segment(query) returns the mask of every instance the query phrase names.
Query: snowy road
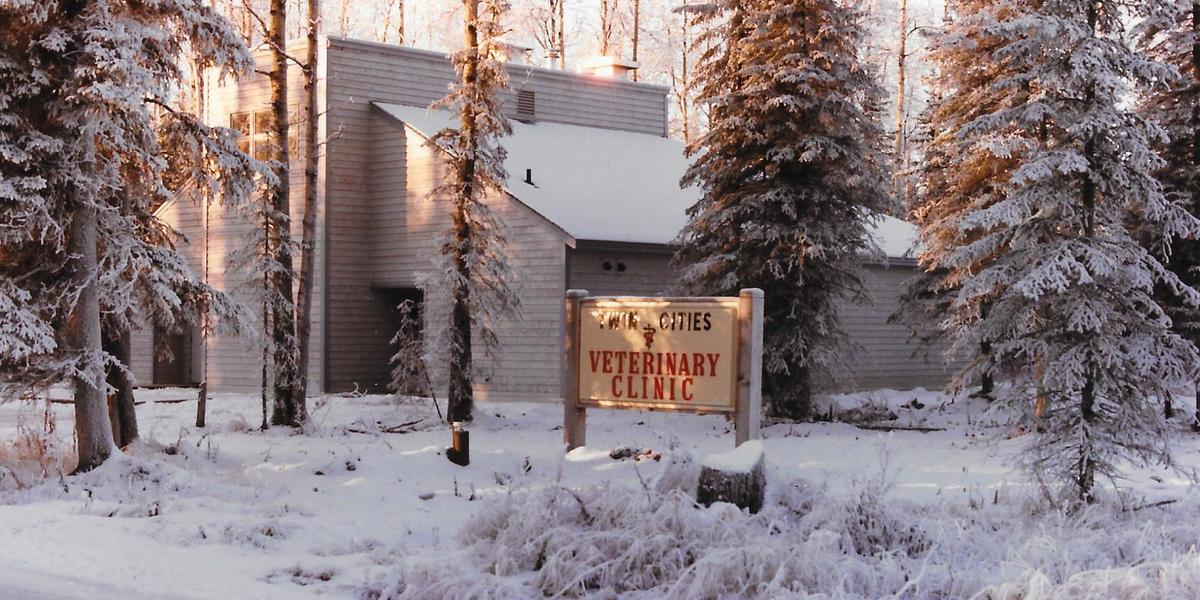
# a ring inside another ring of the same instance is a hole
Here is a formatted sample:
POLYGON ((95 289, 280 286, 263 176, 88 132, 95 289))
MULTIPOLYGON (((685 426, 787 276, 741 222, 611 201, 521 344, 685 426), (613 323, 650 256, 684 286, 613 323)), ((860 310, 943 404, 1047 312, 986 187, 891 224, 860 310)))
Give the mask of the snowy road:
POLYGON ((194 600, 196 596, 165 595, 160 592, 149 593, 133 588, 120 587, 96 581, 88 581, 63 575, 61 572, 49 573, 32 569, 19 565, 0 563, 0 572, 3 576, 4 597, 25 600, 101 600, 105 599, 140 600, 194 600))

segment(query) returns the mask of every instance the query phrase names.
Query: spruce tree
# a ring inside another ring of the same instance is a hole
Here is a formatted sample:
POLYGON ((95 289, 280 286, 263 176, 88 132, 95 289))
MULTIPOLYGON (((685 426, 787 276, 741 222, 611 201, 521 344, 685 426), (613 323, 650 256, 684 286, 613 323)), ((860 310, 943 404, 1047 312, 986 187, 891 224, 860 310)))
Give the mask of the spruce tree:
POLYGON ((1114 0, 1052 0, 1033 4, 1001 4, 989 11, 981 33, 1000 42, 991 53, 1006 69, 988 87, 1003 96, 961 128, 958 138, 993 157, 982 166, 1009 165, 1001 188, 973 192, 969 209, 938 219, 951 232, 950 243, 925 253, 926 265, 949 270, 951 280, 960 284, 949 321, 962 344, 992 344, 992 352, 959 375, 960 386, 988 371, 1006 380, 998 398, 1037 432, 1019 460, 1045 483, 1071 489, 1079 500, 1091 501, 1097 476, 1114 477, 1120 463, 1170 462, 1169 448, 1155 400, 1195 374, 1198 358, 1194 347, 1170 330, 1171 322, 1154 296, 1155 285, 1165 286, 1194 306, 1200 299, 1135 239, 1135 229, 1151 223, 1168 236, 1193 236, 1200 231, 1200 222, 1165 197, 1153 174, 1164 164, 1150 147, 1163 131, 1130 111, 1122 102, 1131 84, 1139 87, 1164 80, 1171 70, 1129 48, 1123 41, 1123 24, 1133 16, 1114 0))
POLYGON ((519 302, 509 283, 512 279, 503 224, 488 202, 500 197, 507 175, 503 164, 506 154, 498 139, 512 132, 509 122, 500 110, 500 93, 508 87, 501 42, 502 20, 510 7, 505 0, 464 0, 464 47, 451 56, 459 78, 447 96, 434 103, 431 108, 450 108, 458 114, 459 128, 441 130, 431 141, 445 159, 446 177, 429 193, 432 201, 448 204, 452 223, 442 247, 444 286, 451 296, 450 324, 436 344, 449 350, 448 421, 455 422, 472 421, 474 373, 479 369, 473 362, 473 333, 479 333, 486 355, 493 356, 499 344, 493 328, 498 319, 515 316, 519 302))
POLYGON ((710 131, 687 149, 694 162, 683 179, 683 185, 698 185, 703 195, 689 211, 689 222, 680 236, 677 261, 684 266, 683 286, 692 293, 735 295, 740 287, 757 287, 765 290, 764 339, 764 394, 771 415, 795 418, 808 416, 815 379, 836 367, 844 336, 835 306, 841 297, 864 301, 859 265, 864 256, 878 254, 867 231, 873 214, 887 212, 890 203, 879 106, 884 93, 858 55, 864 34, 859 15, 851 6, 831 0, 725 1, 702 13, 709 47, 696 71, 701 98, 710 108, 710 131))
MULTIPOLYGON (((932 96, 920 117, 922 161, 912 174, 917 186, 910 205, 905 207, 909 220, 920 228, 921 250, 918 255, 923 272, 907 284, 899 316, 909 322, 923 344, 942 340, 953 299, 967 277, 985 266, 990 256, 981 256, 971 268, 947 270, 938 259, 957 246, 971 243, 984 232, 977 230, 962 232, 954 225, 964 214, 994 205, 1004 197, 1007 181, 1018 161, 1019 153, 998 156, 977 138, 964 135, 964 129, 975 120, 1027 98, 1027 90, 998 89, 997 82, 1014 75, 1006 59, 998 53, 1006 40, 987 30, 1005 10, 997 0, 953 0, 947 4, 946 18, 941 29, 932 38, 927 57, 934 69, 927 81, 932 96)), ((986 360, 992 345, 984 339, 974 346, 951 345, 951 352, 974 357, 975 362, 986 360)), ((991 372, 981 370, 978 378, 983 396, 994 394, 991 372)), ((973 309, 985 311, 990 299, 982 296, 973 309)))
MULTIPOLYGON (((1176 68, 1178 76, 1147 94, 1141 105, 1141 113, 1165 129, 1169 138, 1158 147, 1166 163, 1157 173, 1169 200, 1188 207, 1192 215, 1200 216, 1200 2, 1164 2, 1152 6, 1150 14, 1140 23, 1138 35, 1141 48, 1152 57, 1176 68)), ((1179 238, 1164 238, 1155 227, 1147 227, 1145 238, 1152 250, 1169 247, 1168 269, 1192 288, 1200 288, 1200 241, 1179 238)), ((1185 298, 1169 293, 1169 289, 1160 287, 1159 299, 1166 305, 1175 332, 1200 346, 1200 309, 1188 305, 1185 298)), ((1200 431, 1200 382, 1192 386, 1196 393, 1196 411, 1193 428, 1200 431)), ((1164 403, 1166 416, 1171 417, 1171 402, 1169 396, 1164 403)))
POLYGON ((73 384, 80 472, 105 462, 114 447, 105 396, 105 367, 127 368, 104 350, 101 319, 120 331, 145 320, 171 327, 191 312, 216 310, 216 318, 235 316, 229 299, 194 279, 174 245, 179 235, 153 216, 153 208, 202 184, 215 187, 232 202, 250 194, 257 165, 238 151, 233 131, 207 127, 174 103, 183 76, 178 66, 189 52, 205 66, 232 72, 249 68, 249 52, 224 19, 198 0, 165 0, 151 4, 113 0, 52 1, 0 4, 5 33, 0 38, 0 259, 0 392, 9 397, 63 382, 73 384))

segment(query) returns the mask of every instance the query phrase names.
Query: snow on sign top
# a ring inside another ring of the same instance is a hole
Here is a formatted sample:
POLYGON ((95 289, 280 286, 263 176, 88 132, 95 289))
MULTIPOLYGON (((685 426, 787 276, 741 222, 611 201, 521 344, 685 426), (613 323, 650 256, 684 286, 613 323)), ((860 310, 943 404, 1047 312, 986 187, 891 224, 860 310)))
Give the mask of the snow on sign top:
MULTIPOLYGON (((688 165, 681 142, 654 135, 546 122, 531 124, 512 121, 512 135, 501 140, 506 151, 507 191, 528 207, 554 223, 576 239, 587 240, 665 244, 672 242, 686 223, 686 210, 700 198, 697 188, 680 188, 679 182, 688 165), (525 183, 526 171, 530 170, 532 184, 525 183)), ((448 111, 374 102, 377 107, 428 139, 445 127, 457 127, 457 122, 448 111)), ((912 225, 890 217, 882 217, 874 226, 873 237, 889 257, 908 257, 917 235, 912 225)))

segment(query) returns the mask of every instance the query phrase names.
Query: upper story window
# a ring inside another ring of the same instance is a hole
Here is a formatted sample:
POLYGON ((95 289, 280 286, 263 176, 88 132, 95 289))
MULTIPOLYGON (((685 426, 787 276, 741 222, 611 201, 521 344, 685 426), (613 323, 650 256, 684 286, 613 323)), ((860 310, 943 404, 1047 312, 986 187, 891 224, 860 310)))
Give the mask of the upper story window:
POLYGON ((255 111, 237 112, 230 114, 229 121, 229 127, 240 133, 238 144, 239 149, 257 160, 265 161, 273 159, 274 154, 271 134, 272 128, 272 114, 268 109, 255 111))

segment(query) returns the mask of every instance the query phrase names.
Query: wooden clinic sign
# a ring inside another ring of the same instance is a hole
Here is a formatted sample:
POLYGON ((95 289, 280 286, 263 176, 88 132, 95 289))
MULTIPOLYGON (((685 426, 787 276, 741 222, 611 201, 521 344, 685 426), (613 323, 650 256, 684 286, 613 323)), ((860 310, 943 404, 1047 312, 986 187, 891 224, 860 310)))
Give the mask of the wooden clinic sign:
POLYGON ((582 290, 568 290, 566 297, 564 385, 564 437, 569 450, 586 444, 586 411, 588 407, 700 413, 727 413, 735 416, 736 444, 758 437, 761 401, 761 372, 763 291, 747 288, 737 297, 590 297, 582 290))

